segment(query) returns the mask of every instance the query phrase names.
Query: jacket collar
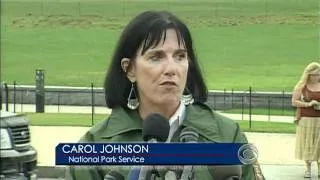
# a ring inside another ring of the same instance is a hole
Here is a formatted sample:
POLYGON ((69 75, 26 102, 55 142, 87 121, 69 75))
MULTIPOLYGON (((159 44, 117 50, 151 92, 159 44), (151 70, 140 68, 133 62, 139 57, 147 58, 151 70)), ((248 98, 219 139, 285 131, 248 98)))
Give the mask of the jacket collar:
MULTIPOLYGON (((210 141, 217 142, 221 142, 221 140, 218 125, 215 116, 212 111, 207 105, 203 104, 199 104, 195 105, 190 105, 186 106, 186 114, 185 119, 182 124, 183 127, 193 127, 197 132, 199 134, 204 137, 210 141)), ((112 112, 108 119, 107 125, 105 129, 100 136, 103 138, 110 138, 114 136, 118 135, 132 131, 138 130, 142 131, 142 119, 139 114, 137 110, 131 111, 133 110, 129 110, 122 108, 114 108, 112 112)))

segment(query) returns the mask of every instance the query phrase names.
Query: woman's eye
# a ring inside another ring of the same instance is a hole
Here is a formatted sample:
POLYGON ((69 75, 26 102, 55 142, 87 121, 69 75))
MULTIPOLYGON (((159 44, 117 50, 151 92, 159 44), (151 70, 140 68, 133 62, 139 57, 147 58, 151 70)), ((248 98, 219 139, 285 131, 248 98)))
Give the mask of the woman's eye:
POLYGON ((186 55, 184 54, 179 54, 178 56, 178 60, 182 60, 186 59, 186 55))
POLYGON ((162 59, 162 56, 157 54, 155 55, 153 55, 149 57, 149 60, 154 61, 158 61, 162 59))
POLYGON ((160 59, 159 56, 151 56, 149 59, 152 61, 158 61, 160 59))

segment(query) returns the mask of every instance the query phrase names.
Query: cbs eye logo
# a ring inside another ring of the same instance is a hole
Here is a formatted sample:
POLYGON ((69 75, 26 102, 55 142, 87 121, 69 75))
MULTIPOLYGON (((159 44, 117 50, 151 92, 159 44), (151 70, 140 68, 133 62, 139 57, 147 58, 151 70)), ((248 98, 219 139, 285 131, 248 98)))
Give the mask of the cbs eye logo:
POLYGON ((238 157, 241 163, 244 164, 253 164, 257 161, 258 157, 258 152, 257 148, 254 145, 250 144, 245 144, 241 146, 238 151, 238 157))

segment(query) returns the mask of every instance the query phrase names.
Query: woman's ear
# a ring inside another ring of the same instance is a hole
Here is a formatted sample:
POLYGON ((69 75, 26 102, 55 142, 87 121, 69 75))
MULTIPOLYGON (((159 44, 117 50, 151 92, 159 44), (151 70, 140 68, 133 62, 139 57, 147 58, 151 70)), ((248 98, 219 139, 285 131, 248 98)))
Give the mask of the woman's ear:
POLYGON ((132 82, 135 82, 134 64, 132 63, 131 65, 130 62, 131 60, 128 58, 122 58, 121 62, 121 66, 123 70, 126 74, 127 78, 132 82))

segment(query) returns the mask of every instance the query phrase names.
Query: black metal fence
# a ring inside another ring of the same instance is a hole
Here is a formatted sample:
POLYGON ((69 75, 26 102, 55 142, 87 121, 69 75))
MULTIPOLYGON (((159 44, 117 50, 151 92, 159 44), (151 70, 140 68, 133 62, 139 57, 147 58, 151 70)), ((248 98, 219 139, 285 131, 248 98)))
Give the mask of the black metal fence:
MULTIPOLYGON (((237 114, 240 115, 237 120, 247 120, 251 123, 253 115, 262 115, 267 116, 267 120, 271 121, 273 115, 284 116, 292 116, 292 121, 294 117, 294 109, 291 105, 291 93, 290 93, 284 91, 275 93, 275 92, 255 92, 252 87, 248 87, 248 90, 242 91, 227 90, 219 91, 210 91, 209 94, 207 103, 213 110, 225 113, 237 114)), ((93 123, 95 113, 98 114, 101 112, 106 113, 105 109, 104 93, 102 88, 96 88, 92 82, 88 87, 75 88, 69 87, 59 87, 57 86, 45 88, 45 112, 56 113, 61 113, 66 112, 66 107, 73 108, 82 108, 82 114, 84 106, 87 113, 91 113, 91 119, 93 123), (104 108, 102 111, 98 108, 104 108)), ((9 86, 6 82, 1 84, 0 102, 1 106, 0 107, 2 111, 25 112, 35 112, 34 108, 35 106, 35 86, 25 86, 17 85, 16 81, 13 84, 9 86)))

